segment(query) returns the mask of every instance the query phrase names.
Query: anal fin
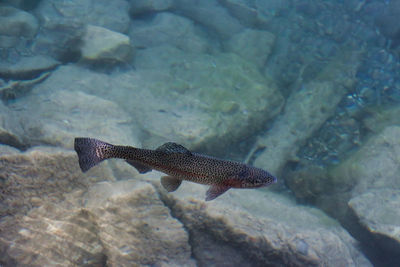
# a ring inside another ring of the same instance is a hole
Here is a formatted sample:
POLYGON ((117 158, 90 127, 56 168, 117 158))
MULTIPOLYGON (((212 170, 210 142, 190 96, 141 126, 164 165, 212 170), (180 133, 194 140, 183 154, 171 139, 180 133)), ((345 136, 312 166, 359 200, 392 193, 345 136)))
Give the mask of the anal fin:
POLYGON ((172 192, 178 189, 178 188, 182 182, 182 179, 177 178, 172 176, 165 176, 161 177, 161 183, 163 186, 168 192, 172 192))
POLYGON ((210 201, 216 198, 226 192, 226 191, 230 189, 231 188, 227 186, 213 185, 207 190, 206 195, 206 201, 210 201))
POLYGON ((126 160, 126 162, 136 168, 141 174, 146 173, 152 170, 151 168, 143 164, 133 160, 126 160))

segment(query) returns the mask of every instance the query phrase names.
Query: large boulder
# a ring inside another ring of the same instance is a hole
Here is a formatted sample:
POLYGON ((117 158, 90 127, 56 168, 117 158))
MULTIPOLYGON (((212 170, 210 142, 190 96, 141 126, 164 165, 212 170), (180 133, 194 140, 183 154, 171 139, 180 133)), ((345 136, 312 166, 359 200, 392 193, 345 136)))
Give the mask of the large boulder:
POLYGON ((399 245, 397 230, 400 226, 397 211, 396 201, 400 185, 399 174, 400 168, 400 126, 388 126, 378 134, 372 136, 362 146, 359 150, 350 155, 338 165, 329 168, 311 167, 292 172, 286 173, 286 182, 299 199, 310 201, 340 221, 355 237, 361 241, 369 255, 388 265, 398 261, 399 245))
MULTIPOLYGON (((130 116, 115 103, 97 96, 78 91, 73 91, 65 90, 66 83, 62 83, 55 77, 52 76, 47 80, 34 89, 43 93, 39 95, 30 95, 15 103, 13 107, 15 115, 22 127, 23 131, 20 137, 27 146, 38 145, 42 144, 72 148, 73 146, 74 137, 81 136, 91 136, 111 142, 129 145, 140 145, 129 125, 131 121, 130 116)), ((71 76, 70 76, 65 78, 72 87, 71 76)))
POLYGON ((33 95, 18 102, 15 108, 27 106, 28 111, 19 113, 29 119, 28 136, 37 143, 60 144, 68 147, 74 135, 92 135, 103 138, 110 142, 135 145, 130 135, 140 136, 142 143, 148 147, 155 148, 164 142, 173 140, 187 146, 217 152, 241 139, 252 135, 263 126, 265 122, 278 114, 283 103, 282 96, 273 84, 264 79, 255 66, 233 54, 221 54, 216 57, 194 53, 187 54, 174 48, 167 49, 163 47, 139 52, 136 57, 137 71, 118 72, 108 75, 71 65, 58 68, 47 80, 34 88, 35 92, 41 92, 41 95, 33 95), (32 120, 32 116, 37 116, 41 120, 32 120))
MULTIPOLYGON (((260 136, 253 149, 255 157, 254 164, 259 167, 267 169, 279 177, 286 163, 290 161, 298 161, 296 153, 304 144, 323 124, 327 119, 334 115, 338 105, 347 92, 354 84, 356 80, 354 74, 359 66, 360 58, 357 56, 349 59, 352 49, 344 49, 337 54, 335 58, 321 68, 318 64, 313 66, 307 66, 313 69, 313 77, 306 81, 306 74, 303 72, 294 85, 296 89, 289 95, 283 112, 265 135, 260 136)), ((304 72, 308 71, 306 67, 302 71, 304 72)))
POLYGON ((352 198, 349 202, 349 207, 359 220, 360 223, 363 228, 380 246, 391 253, 399 262, 400 258, 400 190, 398 189, 378 189, 368 190, 367 192, 352 198))
POLYGON ((115 183, 102 183, 95 185, 87 192, 77 190, 65 196, 65 201, 58 204, 45 202, 38 208, 32 210, 25 216, 20 216, 17 223, 11 219, 0 221, 0 228, 5 231, 0 232, 0 243, 1 263, 7 266, 18 265, 41 266, 52 265, 129 266, 196 266, 191 257, 191 252, 187 233, 180 222, 172 217, 169 210, 159 198, 154 188, 148 183, 132 180, 115 183))
POLYGON ((42 147, 35 148, 22 153, 16 150, 11 150, 6 146, 0 146, 0 171, 1 189, 0 197, 2 200, 0 206, 0 218, 7 216, 11 216, 24 214, 34 207, 39 206, 46 202, 50 202, 57 203, 64 199, 64 194, 79 189, 83 190, 88 188, 91 183, 109 179, 114 179, 110 170, 103 165, 91 171, 89 176, 83 175, 79 168, 78 161, 76 153, 58 148, 42 147))
POLYGON ((163 200, 170 208, 175 217, 181 221, 189 232, 193 254, 201 266, 309 266, 329 266, 333 265, 354 266, 372 266, 357 247, 357 242, 333 220, 314 208, 301 207, 285 196, 270 192, 264 192, 252 189, 246 190, 232 189, 212 202, 204 203, 206 187, 202 185, 186 182, 175 192, 168 193, 158 186, 159 182, 155 181, 163 200))

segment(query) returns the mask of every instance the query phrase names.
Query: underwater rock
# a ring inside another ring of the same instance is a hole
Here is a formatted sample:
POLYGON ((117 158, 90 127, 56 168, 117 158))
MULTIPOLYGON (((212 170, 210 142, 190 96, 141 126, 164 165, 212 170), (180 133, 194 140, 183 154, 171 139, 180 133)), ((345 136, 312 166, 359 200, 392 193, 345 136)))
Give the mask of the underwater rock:
POLYGON ((87 62, 94 63, 109 63, 111 64, 121 62, 127 62, 131 58, 132 52, 132 48, 130 44, 130 38, 126 35, 106 29, 106 28, 90 25, 86 26, 86 33, 83 38, 83 45, 81 50, 82 54, 82 59, 87 62))
POLYGON ((309 65, 304 66, 300 73, 300 75, 294 85, 296 89, 288 98, 283 113, 279 116, 271 129, 263 136, 261 136, 254 146, 253 153, 265 149, 257 155, 254 164, 258 167, 268 169, 270 172, 279 177, 283 167, 290 160, 298 161, 296 154, 301 147, 321 126, 330 117, 334 114, 337 107, 341 100, 356 81, 355 74, 360 62, 360 54, 354 55, 351 49, 344 49, 333 58, 327 64, 322 66, 311 64, 311 67, 317 68, 312 78, 307 77, 307 82, 304 73, 309 65))
POLYGON ((0 218, 11 216, 24 214, 35 206, 40 206, 42 203, 49 202, 57 203, 64 199, 64 194, 77 189, 86 189, 93 182, 105 180, 113 178, 110 170, 104 165, 91 171, 89 175, 85 175, 80 171, 77 158, 76 153, 59 148, 39 147, 29 150, 23 153, 14 151, 10 153, 10 149, 5 146, 0 146, 1 150, 0 157, 0 199, 2 199, 0 206, 0 218))
POLYGON ((254 27, 258 21, 258 14, 257 10, 254 6, 250 6, 246 0, 219 0, 219 3, 225 7, 226 7, 230 14, 235 17, 240 21, 240 23, 250 28, 254 27))
POLYGON ((31 10, 37 7, 41 0, 2 0, 2 2, 22 10, 31 10))
POLYGON ((3 62, 0 63, 0 77, 5 79, 20 80, 27 80, 37 78, 41 73, 49 71, 55 69, 60 63, 52 58, 45 56, 39 55, 28 57, 21 57, 17 62, 12 64, 3 62))
POLYGON ((198 27, 196 27, 192 21, 186 18, 166 12, 156 14, 152 20, 133 20, 129 33, 134 46, 138 48, 147 48, 157 46, 171 45, 186 51, 197 52, 205 52, 210 49, 210 45, 205 37, 206 33, 198 27))
POLYGON ((398 248, 398 238, 387 232, 384 237, 382 232, 372 234, 373 222, 381 222, 382 227, 379 231, 386 229, 382 222, 382 216, 385 211, 389 212, 390 216, 385 215, 387 219, 393 218, 389 227, 400 227, 399 220, 395 219, 396 211, 390 209, 391 203, 397 194, 382 195, 385 190, 400 191, 400 180, 398 179, 400 170, 400 126, 389 126, 363 144, 361 148, 336 166, 317 172, 313 167, 286 174, 288 180, 287 184, 301 200, 309 200, 323 210, 341 222, 362 244, 370 256, 380 258, 379 262, 386 262, 386 266, 390 266, 390 261, 396 262, 398 258, 398 249, 395 254, 393 248, 398 248), (359 202, 371 195, 375 196, 363 204, 359 202), (382 243, 387 240, 387 246, 382 243), (388 239, 395 239, 395 242, 388 239), (385 204, 381 204, 386 200, 385 204))
POLYGON ((378 27, 382 34, 391 39, 398 45, 400 42, 400 26, 398 22, 398 17, 400 13, 400 1, 389 1, 389 3, 383 6, 383 10, 378 10, 381 12, 376 12, 375 23, 378 27))
MULTIPOLYGON (((150 134, 148 140, 144 141, 150 147, 154 147, 168 140, 174 140, 193 149, 196 148, 223 154, 227 147, 254 134, 259 129, 264 127, 264 123, 279 113, 283 103, 282 96, 273 83, 262 76, 255 65, 234 54, 221 53, 213 55, 193 53, 185 53, 175 48, 167 47, 157 47, 140 51, 136 54, 134 63, 138 74, 142 80, 141 87, 146 88, 160 100, 154 100, 155 105, 150 103, 142 109, 138 118, 143 126, 150 134), (149 109, 149 105, 154 105, 152 113, 143 111, 149 109)), ((138 97, 132 97, 133 102, 138 97)), ((137 107, 143 105, 138 102, 137 107)))
POLYGON ((1 229, 5 230, 0 233, 0 247, 2 263, 14 265, 45 266, 49 265, 110 266, 195 266, 195 262, 191 258, 191 252, 187 233, 180 222, 172 217, 168 209, 160 200, 155 190, 150 184, 134 180, 112 183, 105 182, 95 185, 86 193, 78 191, 65 195, 66 200, 60 204, 46 203, 40 207, 29 212, 26 216, 20 217, 16 223, 10 220, 1 222, 1 229))
POLYGON ((193 256, 200 266, 350 266, 372 266, 362 253, 358 250, 356 241, 332 219, 316 209, 297 205, 296 203, 285 196, 275 193, 251 189, 247 190, 238 189, 229 191, 216 200, 205 203, 204 199, 206 187, 191 183, 184 183, 176 192, 168 193, 158 185, 158 180, 155 183, 158 188, 164 202, 172 209, 172 214, 182 222, 189 233, 193 256))
POLYGON ((399 261, 400 259, 400 190, 388 189, 374 189, 353 198, 348 203, 350 208, 358 218, 360 223, 363 227, 381 247, 397 256, 399 261))
POLYGON ((172 8, 174 3, 174 0, 129 0, 130 6, 130 14, 133 16, 142 15, 148 13, 164 11, 168 10, 172 8))
POLYGON ((0 35, 13 36, 18 37, 33 38, 36 33, 37 33, 39 26, 37 19, 32 15, 26 12, 12 7, 6 6, 0 6, 0 35))
POLYGON ((112 31, 125 33, 129 27, 130 20, 128 12, 128 4, 125 0, 108 1, 104 0, 98 1, 87 0, 79 1, 74 0, 70 1, 43 0, 35 10, 41 24, 40 30, 32 46, 32 51, 37 54, 43 54, 51 56, 62 62, 75 62, 79 60, 81 56, 81 52, 82 40, 86 33, 86 25, 92 25, 106 28, 112 31))
POLYGON ((181 14, 204 26, 210 30, 220 35, 222 39, 228 38, 235 34, 245 29, 236 18, 230 15, 228 11, 223 7, 219 4, 217 0, 205 0, 201 1, 193 0, 175 0, 174 10, 179 14, 181 14))
POLYGON ((396 189, 400 189, 400 182, 399 178, 400 166, 400 126, 391 126, 385 128, 382 132, 368 140, 359 150, 335 168, 330 171, 330 176, 337 181, 337 186, 341 186, 347 188, 351 188, 352 196, 356 196, 372 189, 383 189, 387 188, 396 189))
POLYGON ((227 147, 246 137, 254 134, 268 120, 280 112, 284 100, 276 87, 262 76, 254 65, 233 54, 219 54, 217 57, 195 53, 185 53, 175 48, 160 47, 138 51, 135 60, 136 71, 116 72, 108 75, 72 65, 59 67, 46 81, 35 87, 34 91, 41 92, 41 96, 30 96, 28 101, 21 99, 15 106, 39 107, 24 113, 27 118, 42 116, 41 119, 28 121, 29 129, 36 129, 37 133, 32 132, 28 135, 41 144, 45 143, 67 145, 73 135, 88 135, 118 144, 139 145, 128 136, 139 136, 144 147, 153 149, 167 141, 173 141, 192 148, 200 148, 217 153, 225 153, 227 147), (114 102, 105 101, 101 98, 109 99, 114 102))
POLYGON ((128 14, 129 6, 128 2, 124 0, 116 0, 112 1, 102 0, 71 0, 67 1, 49 0, 42 0, 36 11, 47 28, 53 28, 60 23, 64 25, 74 21, 75 24, 88 25, 88 24, 106 28, 112 31, 124 33, 128 31, 130 19, 128 14))
POLYGON ((374 133, 379 133, 387 127, 393 125, 400 125, 400 105, 387 106, 383 106, 373 107, 366 110, 369 116, 366 116, 363 121, 366 128, 374 133))
POLYGON ((305 140, 311 136, 313 132, 317 130, 333 113, 337 105, 346 91, 344 87, 338 86, 331 82, 321 82, 315 81, 304 85, 301 89, 295 92, 288 98, 284 113, 277 118, 275 123, 266 136, 260 138, 257 143, 257 147, 267 147, 264 151, 259 154, 255 161, 255 166, 267 169, 278 177, 285 163, 291 159, 295 159, 295 154, 305 140))
POLYGON ((237 54, 243 58, 252 62, 260 68, 263 67, 267 59, 270 54, 273 47, 275 41, 275 37, 273 34, 266 31, 247 29, 242 32, 232 36, 225 46, 228 52, 232 52, 237 54))
MULTIPOLYGON (((21 122, 24 126, 24 131, 23 136, 30 145, 44 144, 72 148, 75 136, 90 136, 105 140, 119 144, 134 145, 139 145, 128 125, 131 119, 117 104, 96 96, 77 91, 69 91, 62 87, 66 85, 60 82, 59 77, 53 75, 34 89, 43 93, 41 94, 30 95, 21 99, 13 105, 13 109, 20 111, 14 113, 20 117, 21 122)), ((84 80, 79 80, 79 77, 72 77, 83 86, 88 86, 84 80)), ((62 79, 68 79, 72 89, 75 83, 71 80, 71 76, 67 76, 62 79)))
POLYGON ((9 108, 0 103, 0 144, 4 144, 10 146, 20 149, 26 148, 22 141, 19 135, 22 131, 21 125, 19 125, 15 115, 9 108))

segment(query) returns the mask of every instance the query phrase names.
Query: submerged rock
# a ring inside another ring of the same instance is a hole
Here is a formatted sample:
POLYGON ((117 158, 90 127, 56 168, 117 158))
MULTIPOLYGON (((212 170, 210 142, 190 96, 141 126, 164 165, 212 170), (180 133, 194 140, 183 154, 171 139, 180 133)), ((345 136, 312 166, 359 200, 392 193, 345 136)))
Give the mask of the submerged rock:
POLYGON ((23 57, 14 64, 6 63, 0 63, 0 77, 5 79, 20 80, 27 80, 37 78, 41 74, 48 71, 55 69, 60 63, 52 58, 45 56, 39 55, 29 57, 23 57))
POLYGON ((37 33, 39 26, 37 19, 32 15, 24 11, 17 9, 13 7, 5 6, 0 6, 0 35, 20 37, 31 38, 37 33))
POLYGON ((57 205, 48 202, 19 219, 17 224, 11 221, 4 221, 0 223, 2 229, 7 230, 0 233, 0 242, 2 263, 9 264, 37 266, 52 265, 69 265, 146 266, 195 266, 195 262, 191 258, 190 246, 188 242, 188 235, 181 223, 172 217, 168 209, 160 200, 155 190, 150 184, 132 180, 113 184, 107 183, 101 183, 92 187, 87 194, 77 191, 66 196, 66 201, 57 205), (82 205, 82 200, 88 204, 82 205))
POLYGON ((255 190, 230 190, 216 200, 207 203, 203 201, 206 189, 204 186, 191 183, 184 183, 176 192, 167 193, 160 187, 160 192, 165 203, 172 209, 172 214, 182 222, 189 233, 193 254, 201 266, 322 266, 372 266, 369 262, 357 248, 357 242, 333 220, 316 209, 299 206, 285 197, 275 193, 255 190))
POLYGON ((130 38, 126 35, 103 28, 98 26, 88 25, 86 29, 86 33, 83 39, 83 45, 81 50, 82 54, 82 59, 87 62, 100 64, 109 63, 111 64, 121 62, 128 62, 132 55, 132 48, 130 44, 130 38))
POLYGON ((230 40, 226 43, 225 48, 230 52, 235 53, 239 55, 243 58, 252 62, 260 68, 263 67, 266 61, 272 50, 275 41, 275 37, 273 34, 266 31, 246 29, 242 32, 232 36, 230 40))
MULTIPOLYGON (((43 144, 73 148, 74 137, 81 136, 91 136, 111 142, 137 146, 138 142, 133 135, 130 127, 126 125, 132 120, 117 104, 96 96, 77 91, 70 91, 63 87, 67 84, 61 84, 57 77, 51 76, 47 81, 35 89, 43 94, 30 95, 17 102, 12 106, 24 127, 24 131, 21 136, 26 144, 30 146, 34 145, 43 144), (55 91, 54 88, 60 88, 55 91)), ((70 76, 65 77, 71 86, 75 86, 70 76)))
POLYGON ((200 148, 222 153, 226 147, 245 137, 250 136, 280 111, 283 101, 281 94, 273 84, 264 79, 255 66, 232 54, 221 54, 215 58, 209 55, 185 53, 174 48, 156 48, 144 51, 138 51, 136 58, 137 71, 118 72, 108 75, 71 65, 58 68, 46 81, 34 89, 42 95, 33 95, 15 104, 16 108, 26 105, 29 111, 19 113, 29 119, 37 115, 40 120, 31 120, 28 125, 30 139, 40 143, 59 144, 70 147, 73 135, 90 135, 111 142, 116 141, 120 144, 132 145, 139 144, 128 137, 133 134, 140 137, 145 147, 155 148, 165 142, 172 140, 192 148, 200 148), (112 103, 101 98, 111 99, 112 103), (53 90, 60 87, 59 91, 53 90))
POLYGON ((381 247, 390 252, 400 261, 400 190, 388 189, 372 189, 374 190, 369 190, 365 193, 352 198, 349 202, 349 206, 359 220, 359 221, 362 226, 381 247))
POLYGON ((344 87, 335 87, 333 83, 327 82, 319 82, 315 81, 305 85, 298 91, 292 94, 287 101, 285 111, 277 120, 273 127, 264 138, 260 138, 258 142, 258 146, 267 148, 255 159, 255 165, 266 169, 278 176, 288 159, 294 159, 297 151, 305 140, 311 136, 313 132, 317 130, 327 118, 331 117, 337 105, 346 91, 344 87))
POLYGON ((172 8, 173 8, 174 0, 131 0, 129 1, 130 5, 130 14, 133 16, 142 15, 148 13, 164 11, 168 10, 172 8))
MULTIPOLYGON (((296 154, 301 147, 321 126, 330 117, 334 114, 338 105, 347 92, 348 88, 352 87, 355 81, 354 75, 359 64, 360 60, 359 55, 355 56, 351 53, 352 49, 341 51, 335 58, 323 67, 317 70, 313 74, 314 77, 307 82, 303 83, 303 79, 306 79, 304 73, 300 74, 295 91, 287 99, 284 111, 277 119, 266 135, 260 137, 256 144, 254 151, 264 150, 256 156, 254 164, 259 167, 267 169, 274 174, 279 177, 282 169, 288 161, 298 161, 296 154)), ((321 66, 313 65, 312 68, 318 68, 321 66)), ((306 71, 306 66, 302 71, 306 71)), ((295 187, 292 191, 296 191, 295 187)))
POLYGON ((13 112, 7 107, 0 103, 0 144, 4 144, 10 146, 20 149, 26 148, 24 144, 19 135, 22 133, 22 127, 16 119, 15 113, 13 112))
POLYGON ((128 12, 129 7, 127 2, 123 0, 109 1, 102 0, 98 1, 87 0, 79 1, 74 0, 68 1, 47 0, 41 1, 35 11, 41 23, 41 27, 39 32, 32 45, 32 52, 39 54, 43 54, 51 56, 62 62, 77 62, 81 57, 81 51, 82 41, 86 33, 86 25, 92 25, 102 27, 112 31, 124 33, 128 31, 130 19, 128 12))
POLYGON ((67 1, 49 0, 42 1, 36 10, 42 21, 45 22, 45 26, 52 28, 51 25, 55 25, 59 23, 64 24, 73 21, 82 25, 86 25, 88 24, 106 28, 113 31, 124 33, 128 30, 130 18, 128 13, 129 7, 128 1, 120 0, 116 0, 111 2, 106 0, 71 0, 67 1))
POLYGON ((64 199, 64 194, 79 189, 87 189, 90 184, 94 182, 113 178, 109 169, 104 168, 104 165, 92 171, 89 176, 84 175, 79 168, 76 153, 57 148, 40 147, 21 153, 16 151, 10 152, 9 148, 1 145, 0 162, 0 187, 1 185, 0 197, 2 200, 0 206, 0 219, 6 216, 11 216, 24 214, 29 211, 32 207, 39 206, 46 202, 50 202, 57 203, 64 199))
POLYGON ((142 20, 138 19, 132 21, 132 23, 129 34, 135 47, 143 49, 144 48, 169 45, 174 46, 185 51, 200 52, 205 52, 210 49, 211 46, 206 38, 207 34, 193 23, 191 20, 168 12, 163 12, 155 15, 153 19, 142 20))
POLYGON ((203 1, 191 0, 175 0, 174 10, 178 13, 183 15, 204 26, 210 30, 218 34, 223 39, 228 38, 234 34, 239 32, 243 30, 244 28, 236 18, 230 15, 228 11, 223 7, 219 3, 217 0, 207 0, 203 1))

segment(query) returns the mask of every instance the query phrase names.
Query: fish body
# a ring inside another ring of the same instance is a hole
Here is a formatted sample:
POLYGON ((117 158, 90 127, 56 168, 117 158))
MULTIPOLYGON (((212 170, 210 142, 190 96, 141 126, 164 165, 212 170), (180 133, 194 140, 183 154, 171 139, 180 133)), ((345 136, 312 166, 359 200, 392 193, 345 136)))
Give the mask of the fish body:
POLYGON ((201 184, 210 185, 210 187, 206 194, 206 201, 214 199, 231 188, 256 188, 265 186, 276 183, 277 179, 267 171, 238 162, 220 159, 192 152, 181 145, 170 142, 164 144, 155 150, 137 148, 129 146, 123 146, 113 145, 96 139, 88 138, 75 138, 75 143, 74 148, 78 155, 80 168, 84 172, 105 159, 116 158, 124 159, 141 173, 145 173, 154 169, 169 175, 161 177, 161 182, 164 188, 170 192, 175 191, 180 185, 183 179, 189 181, 201 184))

